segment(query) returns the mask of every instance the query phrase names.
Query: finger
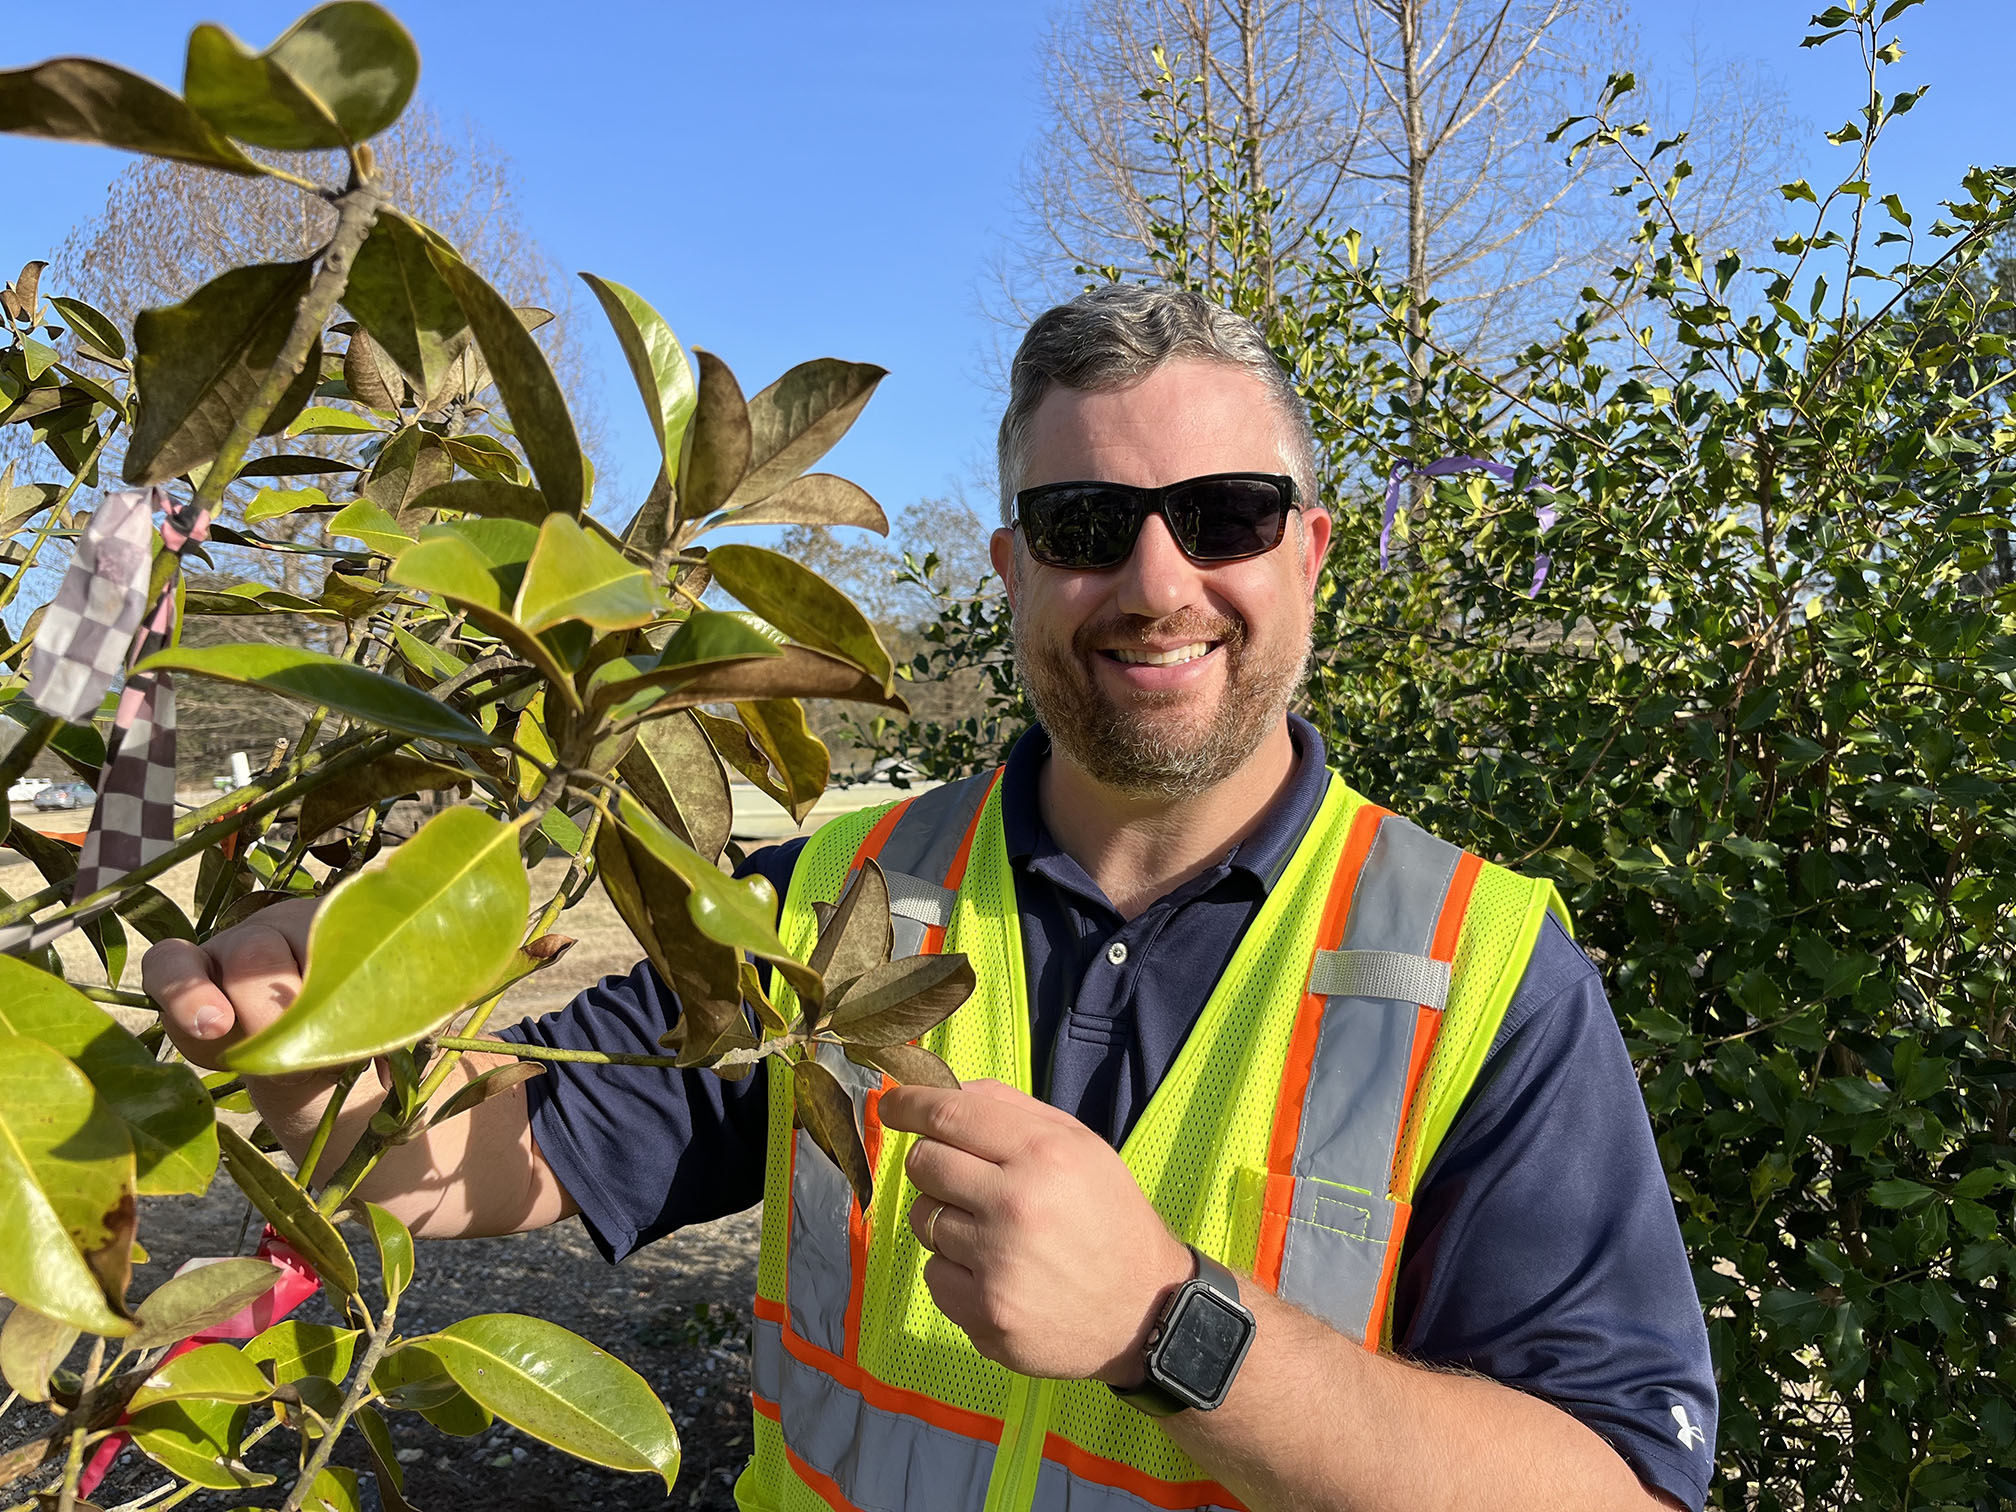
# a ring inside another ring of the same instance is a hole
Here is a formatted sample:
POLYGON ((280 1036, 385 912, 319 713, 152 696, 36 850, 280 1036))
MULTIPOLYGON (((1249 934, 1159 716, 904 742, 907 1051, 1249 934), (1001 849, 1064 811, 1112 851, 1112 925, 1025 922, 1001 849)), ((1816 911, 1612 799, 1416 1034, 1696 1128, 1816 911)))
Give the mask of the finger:
POLYGON ((291 935, 254 919, 210 941, 209 950, 216 963, 216 976, 231 1004, 237 1029, 250 1036, 274 1022, 298 994, 301 983, 301 967, 291 935))
POLYGON ((1007 1180, 1000 1167, 956 1147, 927 1139, 917 1141, 905 1157, 905 1171, 920 1193, 929 1198, 951 1203, 974 1213, 993 1208, 1007 1180))
POLYGON ((927 1252, 948 1256, 962 1265, 980 1255, 979 1226, 972 1214, 954 1205, 927 1196, 918 1198, 912 1205, 907 1219, 913 1235, 927 1252))
POLYGON ((932 1255, 925 1263, 921 1274, 939 1310, 955 1324, 970 1334, 980 1315, 980 1288, 978 1278, 970 1269, 941 1255, 932 1255))
POLYGON ((879 1103, 879 1115, 885 1127, 921 1134, 996 1163, 1003 1162, 1026 1147, 1032 1126, 1042 1121, 1032 1117, 1026 1105, 1006 1102, 996 1097, 922 1086, 905 1086, 886 1092, 879 1103))
POLYGON ((170 939, 152 946, 141 959, 142 988, 161 1008, 164 1027, 183 1054, 203 1065, 210 1062, 202 1046, 231 1032, 236 1017, 228 996, 213 976, 215 964, 206 949, 189 941, 170 939))
POLYGON ((963 1083, 962 1090, 969 1091, 979 1098, 1010 1108, 1019 1109, 1031 1117, 1050 1122, 1076 1126, 1081 1122, 1069 1113, 997 1079, 979 1079, 963 1083))

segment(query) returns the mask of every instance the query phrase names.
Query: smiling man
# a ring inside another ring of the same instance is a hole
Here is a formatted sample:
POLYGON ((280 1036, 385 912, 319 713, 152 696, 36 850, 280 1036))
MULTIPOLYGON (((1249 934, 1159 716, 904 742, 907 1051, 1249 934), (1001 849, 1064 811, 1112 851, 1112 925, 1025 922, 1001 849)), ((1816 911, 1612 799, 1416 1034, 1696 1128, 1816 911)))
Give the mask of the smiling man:
MULTIPOLYGON (((889 876, 897 952, 963 951, 974 963, 975 996, 929 1038, 967 1085, 895 1088, 836 1057, 878 1167, 872 1211, 793 1123, 788 1070, 725 1085, 710 1075, 566 1064, 391 1155, 364 1190, 428 1234, 499 1233, 579 1214, 612 1259, 679 1227, 765 1201, 753 1351, 756 1452, 736 1491, 744 1508, 1110 1512, 1152 1509, 1699 1508, 1706 1494, 1716 1402, 1703 1320, 1644 1109, 1596 973, 1567 936, 1552 889, 1466 855, 1351 791, 1290 704, 1300 685, 1331 520, 1319 502, 1307 414, 1256 330, 1189 293, 1114 286, 1041 316, 1019 350, 999 448, 1005 513, 992 552, 1013 604, 1017 665, 1041 719, 1002 768, 752 857, 784 897, 780 930, 798 948, 869 857, 889 876)), ((297 983, 307 912, 281 904, 207 946, 156 946, 145 970, 177 1041, 199 1063, 281 1012, 297 983)), ((513 1035, 559 1046, 651 1050, 679 1005, 643 965, 513 1035)), ((330 1079, 253 1086, 273 1130, 298 1152, 312 1134, 330 1079)), ((338 1159, 369 1115, 347 1110, 327 1158, 338 1159)))

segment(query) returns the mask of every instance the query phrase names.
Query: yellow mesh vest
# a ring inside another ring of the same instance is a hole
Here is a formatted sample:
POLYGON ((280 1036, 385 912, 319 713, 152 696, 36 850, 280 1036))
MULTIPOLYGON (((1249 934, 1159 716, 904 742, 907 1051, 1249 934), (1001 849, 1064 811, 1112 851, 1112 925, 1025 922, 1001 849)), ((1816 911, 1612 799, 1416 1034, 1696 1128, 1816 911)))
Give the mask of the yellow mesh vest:
MULTIPOLYGON (((1327 894, 1354 816, 1367 801, 1333 777, 1328 793, 1290 863, 1242 940, 1181 1051, 1120 1151, 1145 1194, 1177 1234, 1241 1272, 1251 1274, 1257 1225, 1251 1177, 1265 1171, 1276 1102, 1327 894)), ((893 1411, 913 1396, 946 1409, 944 1424, 998 1442, 986 1512, 1023 1512, 1035 1497, 1038 1478, 1063 1473, 1117 1492, 1149 1492, 1157 1505, 1238 1506, 1154 1424, 1096 1382, 1032 1381, 986 1360, 937 1309, 920 1277, 925 1254, 903 1220, 918 1194, 903 1172, 910 1136, 889 1131, 881 1140, 860 1319, 857 1380, 893 1411)), ((1410 1158, 1394 1193, 1405 1200, 1457 1114, 1496 1033, 1547 912, 1560 906, 1551 886, 1484 865, 1457 943, 1448 1006, 1408 1129, 1410 1158)), ((944 949, 969 955, 978 984, 973 998, 925 1040, 964 1079, 991 1077, 1029 1091, 1032 1086, 1024 962, 1012 873, 1002 841, 999 787, 986 801, 944 949)), ((775 1316, 785 1301, 793 1139, 789 1071, 773 1061, 770 1071, 769 1159, 757 1308, 775 1316)), ((799 859, 779 926, 786 944, 803 955, 817 936, 811 903, 838 897, 854 855, 886 808, 844 817, 821 829, 799 859)), ((851 1505, 793 1456, 759 1400, 753 1460, 735 1489, 743 1508, 822 1512, 851 1505)), ((789 990, 779 982, 779 1005, 789 1012, 789 990)))

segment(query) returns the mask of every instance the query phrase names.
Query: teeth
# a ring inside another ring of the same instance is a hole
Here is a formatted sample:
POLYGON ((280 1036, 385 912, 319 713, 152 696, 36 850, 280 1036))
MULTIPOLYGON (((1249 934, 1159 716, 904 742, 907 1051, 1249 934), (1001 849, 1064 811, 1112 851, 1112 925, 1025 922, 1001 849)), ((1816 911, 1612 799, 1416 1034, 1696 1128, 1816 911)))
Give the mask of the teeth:
POLYGON ((1111 652, 1116 659, 1127 664, 1162 666, 1181 664, 1201 657, 1209 653, 1211 647, 1209 643, 1199 642, 1165 651, 1154 651, 1117 649, 1111 652))

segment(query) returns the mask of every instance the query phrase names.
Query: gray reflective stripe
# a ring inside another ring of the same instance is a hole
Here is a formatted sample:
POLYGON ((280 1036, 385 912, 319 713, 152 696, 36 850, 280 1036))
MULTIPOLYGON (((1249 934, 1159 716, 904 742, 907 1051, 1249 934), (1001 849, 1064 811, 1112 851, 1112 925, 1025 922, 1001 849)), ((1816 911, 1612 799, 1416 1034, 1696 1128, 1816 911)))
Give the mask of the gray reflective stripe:
POLYGON ((897 872, 943 884, 974 817, 991 788, 995 774, 988 772, 935 788, 916 797, 898 819, 876 859, 885 872, 897 872))
POLYGON ((950 1512, 984 1508, 996 1444, 936 1427, 910 1415, 871 1406, 860 1394, 793 1356, 784 1349, 779 1325, 758 1318, 752 1336, 752 1385, 757 1393, 776 1404, 784 1439, 795 1455, 833 1480, 850 1503, 861 1509, 946 1509, 950 1512))
POLYGON ((1309 991, 1326 996, 1381 997, 1443 1010, 1446 1004, 1451 975, 1450 965, 1422 955, 1376 950, 1324 951, 1317 952, 1309 983, 1309 991))
MULTIPOLYGON (((854 1198, 845 1176, 802 1129, 795 1133, 791 1229, 787 1263, 786 1298, 796 1334, 835 1355, 843 1352, 846 1309, 851 1285, 850 1217, 854 1198)), ((881 1086, 881 1074, 848 1061, 836 1046, 818 1045, 817 1057, 839 1080, 850 1096, 858 1121, 868 1092, 881 1086)))
POLYGON ((945 927, 950 924, 958 894, 937 882, 884 867, 892 914, 914 920, 928 926, 945 927))
MULTIPOLYGON (((1166 1501, 1149 1501, 1130 1492, 1078 1477, 1054 1461, 1046 1459, 1040 1465, 1031 1512, 1141 1512, 1146 1509, 1162 1509, 1171 1505, 1166 1501)), ((1234 1512, 1233 1506, 1213 1500, 1191 1504, 1199 1512, 1234 1512)))
MULTIPOLYGON (((1285 1236, 1279 1295, 1330 1323, 1349 1337, 1365 1337, 1397 1211, 1388 1194, 1420 1002, 1411 989, 1403 997, 1358 992, 1327 994, 1305 1098, 1293 1173, 1296 1179, 1285 1236)), ((1389 815, 1382 820, 1358 880, 1339 950, 1425 958, 1462 851, 1407 822, 1389 815)))

